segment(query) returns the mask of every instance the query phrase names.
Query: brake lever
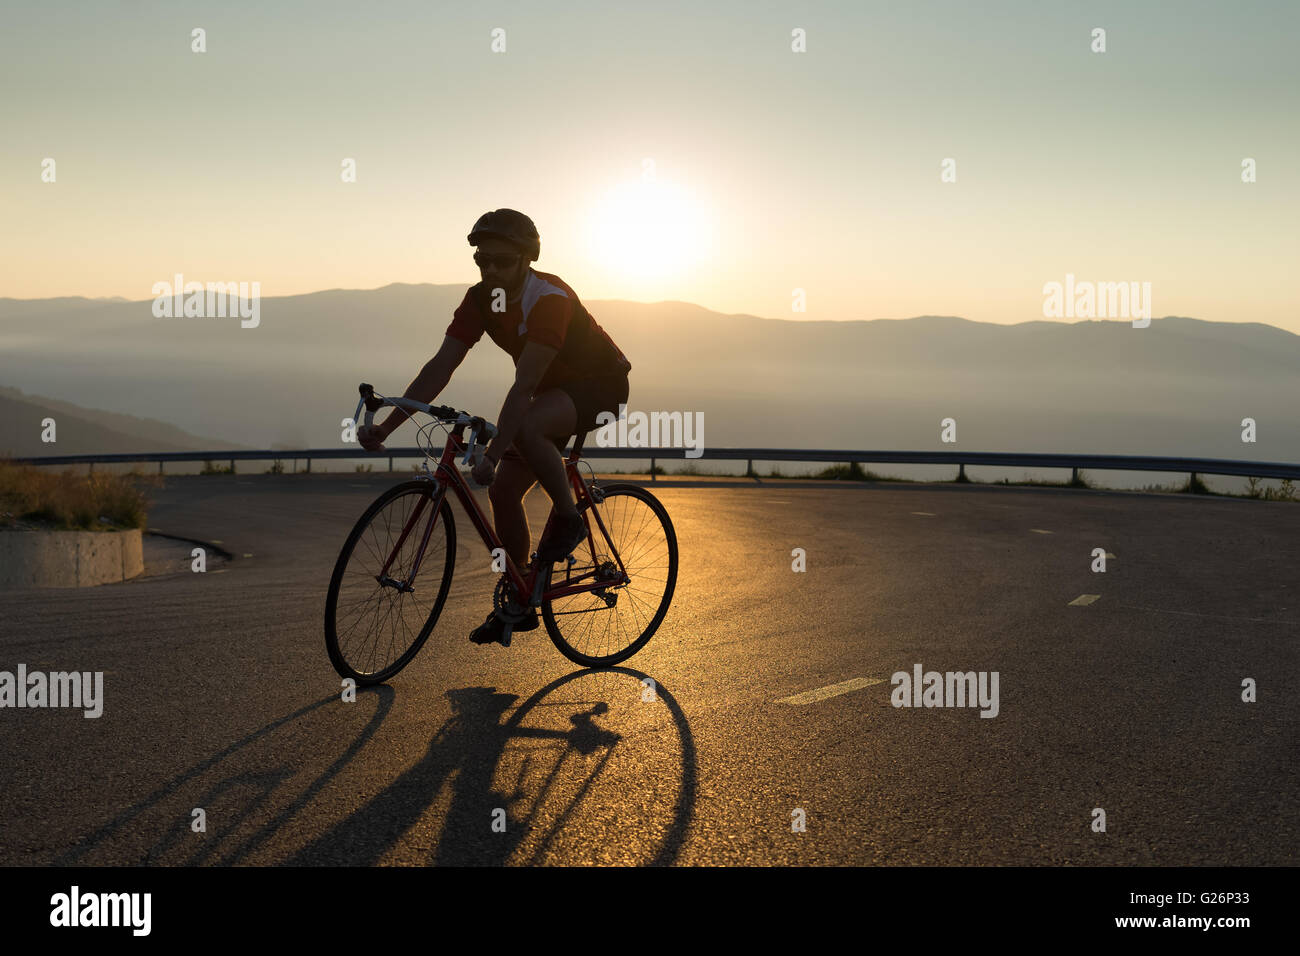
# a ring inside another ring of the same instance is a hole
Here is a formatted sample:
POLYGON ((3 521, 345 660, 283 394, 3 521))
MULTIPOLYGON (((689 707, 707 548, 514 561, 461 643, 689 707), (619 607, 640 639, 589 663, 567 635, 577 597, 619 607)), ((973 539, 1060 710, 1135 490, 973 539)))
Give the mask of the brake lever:
POLYGON ((462 461, 462 465, 469 465, 475 448, 478 443, 479 428, 476 426, 471 433, 465 456, 462 461))
POLYGON ((360 399, 352 417, 354 428, 362 424, 369 426, 373 424, 373 413, 383 405, 383 400, 375 397, 373 386, 367 383, 361 383, 359 387, 360 399), (364 423, 360 421, 361 410, 363 405, 367 408, 364 423))

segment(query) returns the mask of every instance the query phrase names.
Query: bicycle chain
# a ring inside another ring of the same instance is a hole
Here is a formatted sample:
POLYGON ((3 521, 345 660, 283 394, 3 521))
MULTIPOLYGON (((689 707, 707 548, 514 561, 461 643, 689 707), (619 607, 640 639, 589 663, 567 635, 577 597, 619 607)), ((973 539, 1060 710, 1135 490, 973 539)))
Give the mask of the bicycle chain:
MULTIPOLYGON (((493 594, 493 608, 498 617, 503 621, 510 624, 517 624, 527 616, 530 608, 518 602, 508 575, 502 575, 495 586, 493 594)), ((603 554, 597 562, 596 580, 601 581, 613 581, 619 577, 617 565, 603 554)), ((597 487, 594 474, 587 488, 589 498, 595 504, 603 503, 606 496, 604 490, 597 487)), ((612 606, 618 598, 603 594, 604 589, 599 589, 599 593, 608 606, 612 606)))

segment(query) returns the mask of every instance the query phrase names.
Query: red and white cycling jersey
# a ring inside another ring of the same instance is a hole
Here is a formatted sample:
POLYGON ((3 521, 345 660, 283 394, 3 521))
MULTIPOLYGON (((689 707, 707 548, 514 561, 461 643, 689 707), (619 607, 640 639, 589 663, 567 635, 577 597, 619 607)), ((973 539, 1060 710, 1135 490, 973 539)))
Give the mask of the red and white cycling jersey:
POLYGON ((511 356, 516 366, 526 343, 532 341, 558 350, 539 385, 539 390, 563 383, 596 376, 615 374, 630 369, 630 363, 608 335, 587 311, 571 288, 555 275, 530 270, 519 299, 507 304, 504 312, 491 312, 491 290, 482 282, 470 287, 445 333, 473 347, 485 333, 511 356))

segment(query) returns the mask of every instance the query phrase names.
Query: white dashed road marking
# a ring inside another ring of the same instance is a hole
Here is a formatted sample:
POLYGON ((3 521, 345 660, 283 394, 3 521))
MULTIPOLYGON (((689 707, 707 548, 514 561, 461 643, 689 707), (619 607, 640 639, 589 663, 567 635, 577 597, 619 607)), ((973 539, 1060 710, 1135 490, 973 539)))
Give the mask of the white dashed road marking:
POLYGON ((855 678, 849 680, 802 693, 789 697, 776 700, 775 703, 783 703, 797 706, 814 703, 857 690, 876 684, 884 683, 884 679, 876 678, 855 678))
POLYGON ((1067 606, 1083 606, 1091 604, 1100 598, 1100 595, 1094 594, 1083 594, 1071 601, 1067 606))

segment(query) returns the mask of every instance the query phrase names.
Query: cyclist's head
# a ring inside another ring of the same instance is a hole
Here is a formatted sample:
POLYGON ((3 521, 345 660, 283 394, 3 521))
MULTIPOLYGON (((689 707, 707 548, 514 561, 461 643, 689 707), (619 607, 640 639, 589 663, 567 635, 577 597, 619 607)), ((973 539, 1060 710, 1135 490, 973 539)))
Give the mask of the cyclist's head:
POLYGON ((475 255, 483 281, 498 284, 512 294, 518 290, 527 274, 530 262, 537 259, 540 253, 540 240, 535 226, 529 217, 513 209, 502 208, 486 213, 477 220, 467 238, 470 245, 479 247, 475 255))

